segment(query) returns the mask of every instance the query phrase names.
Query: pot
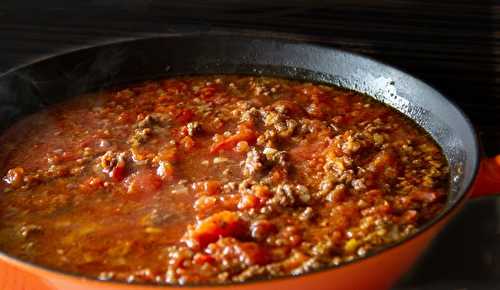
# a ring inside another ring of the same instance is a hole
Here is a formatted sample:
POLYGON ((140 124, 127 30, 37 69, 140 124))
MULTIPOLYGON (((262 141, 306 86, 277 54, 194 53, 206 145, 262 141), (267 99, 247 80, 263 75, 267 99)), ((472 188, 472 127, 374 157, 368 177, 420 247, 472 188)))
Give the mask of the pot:
MULTIPOLYGON (((0 123, 4 128, 21 116, 70 97, 107 86, 174 75, 238 73, 245 74, 260 74, 321 82, 337 85, 367 94, 393 107, 412 119, 427 131, 441 147, 450 165, 451 180, 449 196, 444 210, 435 218, 405 240, 387 246, 350 263, 297 276, 222 285, 186 286, 190 289, 229 289, 233 290, 268 289, 363 289, 367 290, 388 289, 408 270, 441 230, 463 206, 468 198, 500 192, 500 157, 480 159, 480 150, 474 129, 462 111, 432 87, 402 71, 363 56, 315 44, 280 38, 259 38, 249 35, 226 33, 207 33, 175 35, 126 41, 83 49, 48 58, 10 71, 0 77, 0 123)), ((12 290, 32 289, 41 290, 105 290, 132 289, 136 290, 182 288, 178 286, 131 285, 118 282, 105 282, 52 270, 0 253, 0 288, 12 290)))

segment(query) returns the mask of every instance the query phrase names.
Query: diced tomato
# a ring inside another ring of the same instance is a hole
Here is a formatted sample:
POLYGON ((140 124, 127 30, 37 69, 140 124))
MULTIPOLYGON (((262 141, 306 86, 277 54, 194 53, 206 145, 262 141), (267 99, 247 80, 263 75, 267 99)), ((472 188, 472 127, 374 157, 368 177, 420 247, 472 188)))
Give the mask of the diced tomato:
POLYGON ((202 217, 200 218, 206 217, 207 212, 217 207, 216 206, 218 201, 216 197, 210 196, 201 196, 194 202, 193 207, 198 213, 198 217, 202 217))
POLYGON ((177 141, 182 143, 182 139, 187 136, 188 136, 188 131, 185 125, 180 127, 176 127, 171 129, 170 132, 171 136, 177 141))
POLYGON ((179 128, 179 135, 183 136, 187 136, 189 132, 187 126, 183 126, 179 128))
POLYGON ((131 199, 138 200, 144 199, 152 195, 159 190, 162 184, 162 179, 151 170, 147 169, 143 169, 138 171, 130 176, 124 181, 127 186, 127 192, 131 199))
POLYGON ((180 128, 176 127, 170 130, 170 134, 175 140, 180 141, 185 135, 181 132, 180 128))
POLYGON ((196 190, 202 195, 208 195, 210 196, 218 194, 221 192, 221 184, 219 181, 215 180, 207 180, 209 181, 201 182, 196 185, 195 191, 196 190))
POLYGON ((97 187, 102 187, 104 183, 104 182, 101 178, 97 177, 90 177, 87 181, 90 186, 97 187))
POLYGON ((270 256, 268 250, 256 243, 252 242, 245 242, 247 243, 242 243, 238 245, 239 250, 244 261, 248 265, 263 265, 267 264, 270 260, 270 256))
POLYGON ((238 204, 238 209, 256 209, 260 207, 261 205, 259 198, 258 199, 255 195, 249 194, 243 194, 240 201, 238 204))
POLYGON ((186 137, 182 138, 180 142, 186 151, 188 151, 192 149, 195 145, 195 141, 189 136, 184 136, 186 137))
POLYGON ((250 149, 247 141, 239 141, 236 145, 235 151, 239 153, 247 153, 250 149))
POLYGON ((231 237, 240 238, 248 235, 248 223, 242 219, 234 212, 226 211, 222 211, 211 216, 199 222, 196 227, 188 232, 187 235, 186 244, 190 247, 195 248, 199 247, 204 248, 209 244, 215 242, 221 237, 231 237))
POLYGON ((172 164, 168 161, 160 161, 156 171, 156 174, 160 177, 164 179, 169 178, 173 176, 175 172, 172 164))
POLYGON ((91 177, 86 180, 79 186, 82 191, 87 193, 91 193, 91 192, 103 187, 104 186, 104 182, 101 178, 97 177, 91 177))
POLYGON ((247 124, 240 124, 239 127, 239 132, 234 135, 228 137, 216 143, 211 147, 210 152, 211 154, 217 153, 223 150, 230 150, 234 148, 239 141, 245 141, 250 144, 255 142, 257 138, 255 131, 247 124))
POLYGON ((109 172, 109 176, 115 181, 122 181, 125 176, 125 169, 126 164, 124 160, 122 159, 118 159, 118 162, 116 166, 109 172))
POLYGON ((264 185, 256 185, 252 187, 253 192, 254 190, 254 195, 260 199, 265 199, 273 195, 274 194, 270 191, 268 186, 264 185))
POLYGON ((241 195, 241 198, 238 204, 238 209, 258 209, 272 196, 272 192, 269 190, 268 186, 262 185, 256 185, 252 187, 252 193, 245 193, 241 195))
POLYGON ((194 115, 193 111, 189 109, 182 109, 175 117, 177 122, 184 125, 191 121, 193 119, 194 115))
POLYGON ((375 207, 375 211, 382 216, 384 216, 388 214, 392 211, 392 208, 388 201, 383 200, 380 204, 375 207))
POLYGON ((15 167, 17 168, 9 169, 7 173, 3 179, 5 182, 15 188, 19 187, 23 184, 24 170, 22 167, 15 167))
POLYGON ((253 223, 252 224, 250 228, 251 230, 251 237, 258 241, 262 241, 272 234, 276 233, 277 229, 276 225, 267 220, 263 219, 264 220, 259 220, 253 223))
POLYGON ((211 264, 215 262, 215 260, 212 256, 205 254, 198 253, 198 254, 194 256, 193 261, 196 264, 201 266, 202 265, 207 263, 211 264))
POLYGON ((387 150, 385 150, 376 154, 375 156, 368 166, 368 170, 378 173, 384 170, 389 166, 394 167, 396 161, 395 157, 393 153, 387 150))
POLYGON ((225 194, 220 197, 220 204, 221 208, 229 210, 236 210, 237 208, 237 204, 239 203, 240 199, 240 194, 225 194))

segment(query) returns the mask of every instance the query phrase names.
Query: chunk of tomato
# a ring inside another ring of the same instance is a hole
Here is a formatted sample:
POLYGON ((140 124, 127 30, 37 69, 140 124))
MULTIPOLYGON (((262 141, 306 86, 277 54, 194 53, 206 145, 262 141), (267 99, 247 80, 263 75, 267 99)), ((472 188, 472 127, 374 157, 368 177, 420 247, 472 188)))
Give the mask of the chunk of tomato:
POLYGON ((125 183, 127 187, 127 192, 130 198, 134 200, 141 200, 149 198, 153 196, 161 187, 162 183, 162 179, 156 174, 151 170, 147 169, 143 169, 136 172, 125 179, 125 183))

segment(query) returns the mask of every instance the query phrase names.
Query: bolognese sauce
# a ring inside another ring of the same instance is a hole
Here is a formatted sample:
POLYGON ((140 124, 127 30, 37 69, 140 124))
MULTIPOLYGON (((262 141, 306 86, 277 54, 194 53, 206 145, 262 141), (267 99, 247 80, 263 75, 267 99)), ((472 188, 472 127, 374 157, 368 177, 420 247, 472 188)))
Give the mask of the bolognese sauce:
POLYGON ((405 238, 438 214, 446 203, 449 177, 446 160, 437 144, 421 129, 398 112, 364 95, 334 86, 267 77, 229 75, 180 77, 141 83, 74 98, 31 115, 17 122, 2 134, 0 141, 3 179, 0 186, 0 249, 13 256, 50 268, 104 280, 164 284, 225 283, 300 274, 358 259, 379 248, 405 238))

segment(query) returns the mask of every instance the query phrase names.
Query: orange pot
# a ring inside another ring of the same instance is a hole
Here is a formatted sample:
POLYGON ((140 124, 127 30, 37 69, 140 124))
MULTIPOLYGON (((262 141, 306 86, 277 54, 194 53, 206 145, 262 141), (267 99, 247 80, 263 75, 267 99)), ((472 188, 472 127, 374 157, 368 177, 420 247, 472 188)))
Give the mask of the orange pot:
MULTIPOLYGON (((106 82, 118 83, 140 78, 157 77, 167 72, 177 74, 238 72, 275 74, 330 82, 373 95, 409 116, 436 138, 450 161, 452 176, 449 204, 439 216, 407 239, 378 250, 364 258, 343 265, 298 276, 216 286, 187 286, 188 289, 268 290, 283 289, 292 290, 315 289, 358 290, 375 290, 388 289, 408 270, 441 230, 464 205, 468 198, 500 191, 500 157, 483 160, 479 167, 478 147, 473 128, 463 113, 443 96, 429 86, 405 73, 365 57, 318 45, 273 38, 258 38, 241 35, 230 35, 222 33, 205 35, 178 35, 112 44, 78 51, 15 69, 0 77, 0 124, 6 124, 24 107, 32 110, 54 96, 64 97, 81 91, 81 86, 91 88, 106 82), (479 170, 472 189, 471 184, 479 170)), ((136 290, 184 288, 179 286, 160 286, 134 285, 117 282, 104 282, 51 270, 0 253, 0 290, 136 290)))

